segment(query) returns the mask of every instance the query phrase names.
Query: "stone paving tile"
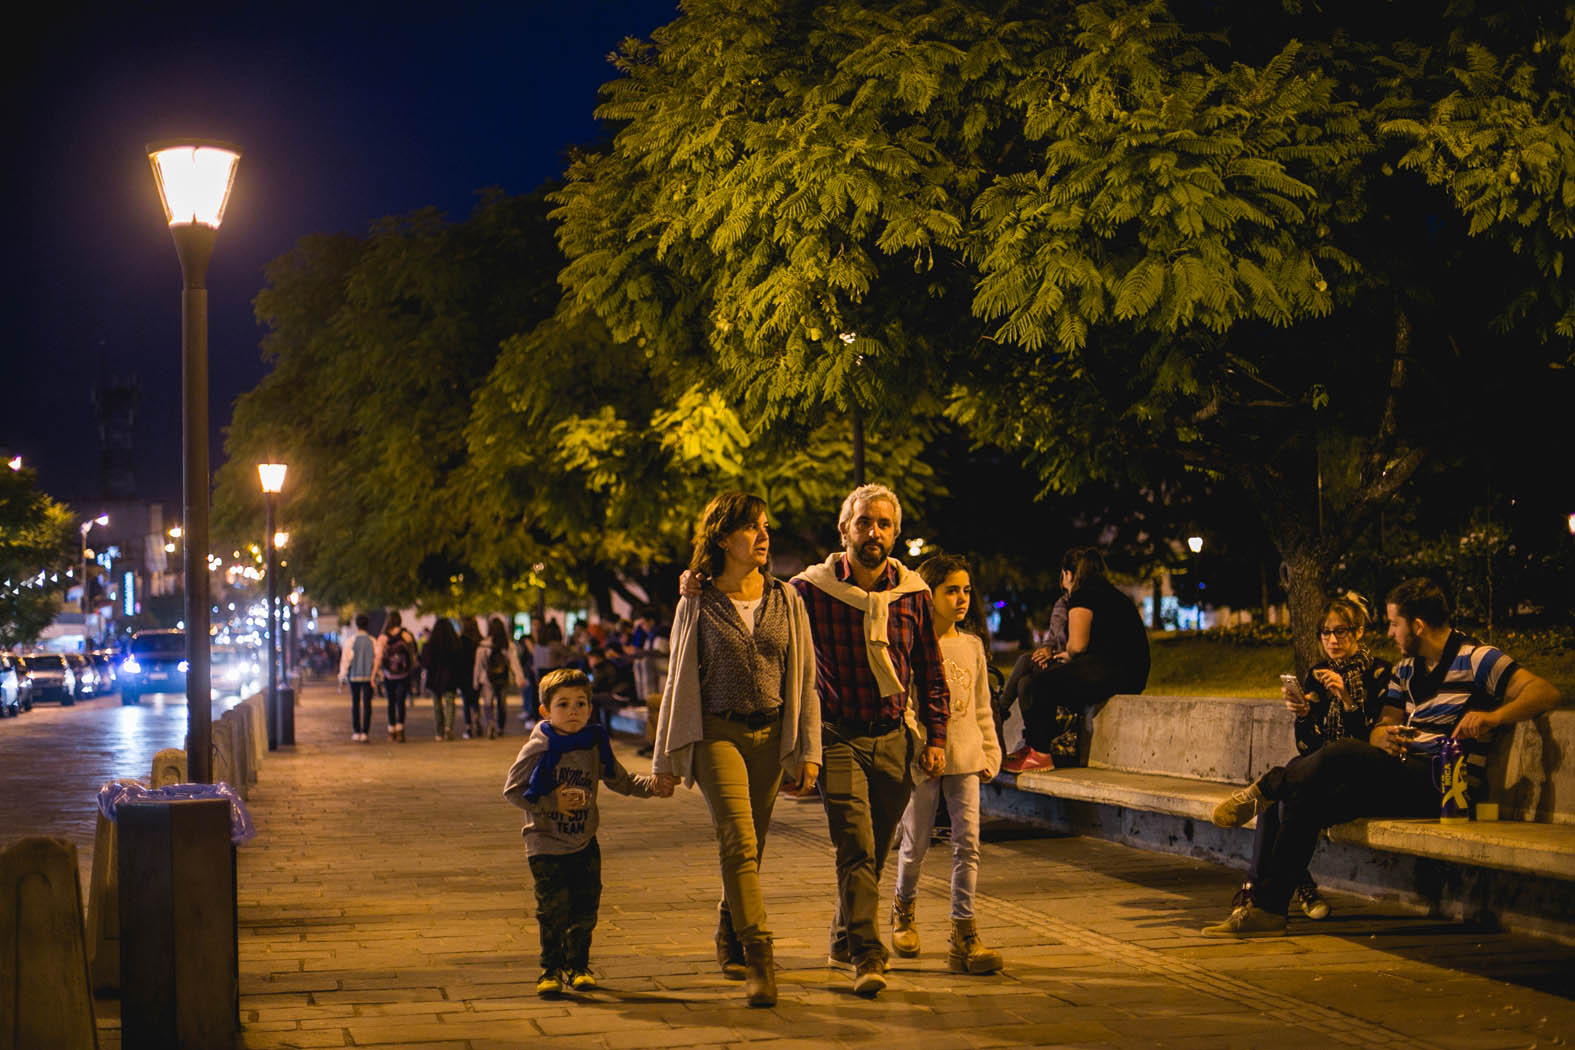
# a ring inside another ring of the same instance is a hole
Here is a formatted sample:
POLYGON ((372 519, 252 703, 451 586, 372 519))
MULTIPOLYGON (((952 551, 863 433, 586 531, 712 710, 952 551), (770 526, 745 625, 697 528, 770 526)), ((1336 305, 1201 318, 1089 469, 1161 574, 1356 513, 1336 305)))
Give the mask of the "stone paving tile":
MULTIPOLYGON (((1335 915, 1320 925, 1293 918, 1293 937, 1237 943, 1203 939, 1197 930, 1223 916, 1239 876, 1210 864, 994 823, 986 831, 977 911, 982 934, 1008 957, 1003 975, 970 978, 944 968, 947 855, 932 850, 920 886, 919 920, 926 954, 893 966, 891 988, 872 1003, 851 995, 848 970, 824 965, 834 867, 819 806, 779 803, 766 849, 765 891, 776 938, 781 1003, 771 1010, 747 1010, 740 985, 717 975, 710 941, 719 889, 714 840, 702 799, 685 789, 673 800, 633 800, 605 794, 602 837, 606 887, 592 958, 605 986, 595 994, 550 1001, 534 996, 536 939, 530 883, 513 810, 500 798, 501 780, 522 739, 436 744, 431 739, 429 701, 416 705, 409 744, 350 745, 343 696, 312 686, 297 713, 298 747, 269 756, 250 804, 260 837, 239 851, 243 1041, 246 1047, 371 1046, 452 1050, 613 1050, 624 1047, 835 1048, 1162 1047, 1237 1050, 1358 1047, 1472 1050, 1555 1044, 1575 1038, 1575 947, 1476 931, 1334 893, 1335 915)), ((30 826, 74 836, 90 864, 93 779, 127 773, 104 757, 126 742, 154 751, 184 726, 184 707, 67 709, 73 734, 31 734, 38 761, 70 762, 74 745, 96 750, 77 790, 51 793, 30 826)), ((47 775, 6 736, 0 734, 0 777, 30 784, 47 775)), ((101 1047, 119 1048, 117 1003, 101 1000, 101 1047)), ((0 790, 0 827, 16 813, 0 790)), ((625 764, 641 765, 620 741, 625 764)))

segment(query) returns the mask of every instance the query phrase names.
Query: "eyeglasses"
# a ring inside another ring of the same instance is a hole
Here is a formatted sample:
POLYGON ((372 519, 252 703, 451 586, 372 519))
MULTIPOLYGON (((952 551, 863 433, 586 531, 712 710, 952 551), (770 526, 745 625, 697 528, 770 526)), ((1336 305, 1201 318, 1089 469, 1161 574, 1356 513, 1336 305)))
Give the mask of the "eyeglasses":
POLYGON ((1319 638, 1334 638, 1342 640, 1348 639, 1355 634, 1355 628, 1346 626, 1331 628, 1323 628, 1318 631, 1319 638))

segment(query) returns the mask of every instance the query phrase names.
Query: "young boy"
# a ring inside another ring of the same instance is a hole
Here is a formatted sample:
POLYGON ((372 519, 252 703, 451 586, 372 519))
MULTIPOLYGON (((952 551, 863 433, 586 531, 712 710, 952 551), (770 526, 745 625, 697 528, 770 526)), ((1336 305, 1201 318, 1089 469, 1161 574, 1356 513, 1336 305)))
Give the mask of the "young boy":
POLYGON ((591 724, 591 681, 583 671, 559 668, 544 675, 539 685, 541 722, 536 725, 508 773, 503 795, 526 812, 523 837, 535 887, 543 969, 536 986, 538 996, 555 996, 567 987, 579 992, 597 986, 587 962, 601 895, 601 857, 596 835, 598 820, 596 793, 599 780, 621 794, 645 798, 660 793, 653 777, 629 774, 613 756, 606 728, 591 724))

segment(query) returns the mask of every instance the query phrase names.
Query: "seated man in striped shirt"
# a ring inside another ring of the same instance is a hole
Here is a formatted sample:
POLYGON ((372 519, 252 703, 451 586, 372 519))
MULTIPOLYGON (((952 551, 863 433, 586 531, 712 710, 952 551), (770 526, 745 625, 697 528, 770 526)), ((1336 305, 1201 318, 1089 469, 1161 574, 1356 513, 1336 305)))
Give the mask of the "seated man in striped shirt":
POLYGON ((1386 598, 1388 633, 1402 651, 1384 695, 1384 707, 1368 741, 1340 740, 1287 767, 1278 767, 1219 806, 1213 821, 1224 826, 1240 826, 1274 802, 1285 803, 1281 827, 1265 859, 1254 905, 1239 906, 1224 923, 1203 929, 1210 936, 1258 936, 1284 933, 1288 898, 1311 857, 1323 828, 1362 817, 1437 817, 1440 811, 1440 783, 1432 764, 1446 737, 1461 740, 1472 789, 1479 783, 1491 734, 1499 726, 1531 719, 1560 705, 1560 692, 1495 647, 1477 644, 1451 627, 1449 606, 1440 588, 1430 580, 1415 577, 1398 585, 1386 598))

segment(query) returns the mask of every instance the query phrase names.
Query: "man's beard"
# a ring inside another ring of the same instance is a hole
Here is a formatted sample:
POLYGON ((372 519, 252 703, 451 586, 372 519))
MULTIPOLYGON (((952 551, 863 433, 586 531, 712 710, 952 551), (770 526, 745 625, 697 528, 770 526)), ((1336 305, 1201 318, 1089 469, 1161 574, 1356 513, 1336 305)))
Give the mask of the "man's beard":
POLYGON ((870 541, 850 552, 854 558, 859 564, 868 569, 877 569, 884 565, 889 555, 889 548, 881 546, 877 541, 870 541), (874 549, 877 553, 871 553, 870 547, 874 549))
POLYGON ((1409 635, 1400 643, 1399 647, 1403 656, 1414 658, 1420 654, 1420 637, 1414 633, 1409 635))

